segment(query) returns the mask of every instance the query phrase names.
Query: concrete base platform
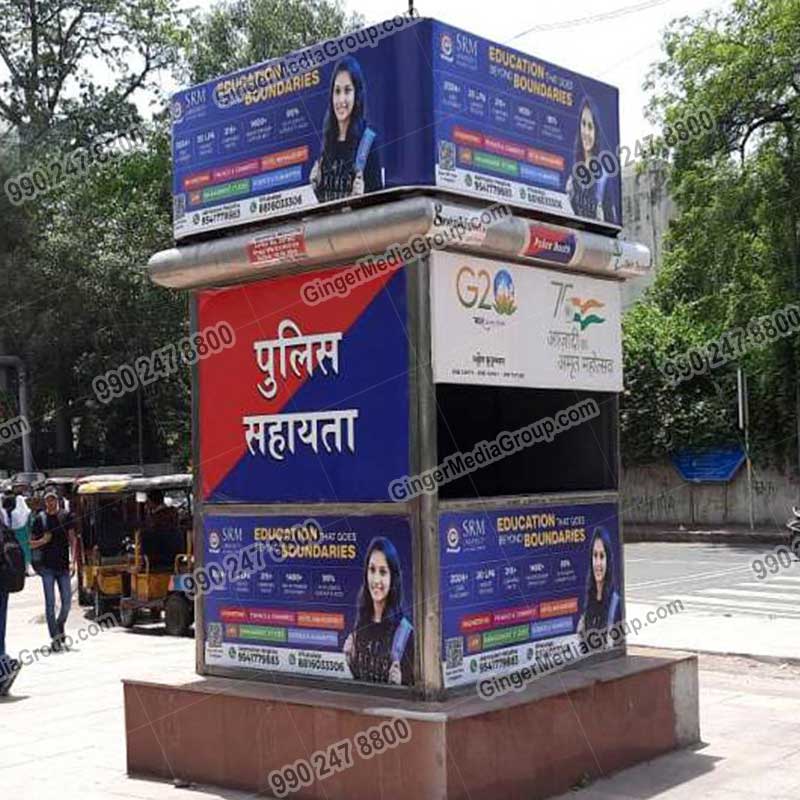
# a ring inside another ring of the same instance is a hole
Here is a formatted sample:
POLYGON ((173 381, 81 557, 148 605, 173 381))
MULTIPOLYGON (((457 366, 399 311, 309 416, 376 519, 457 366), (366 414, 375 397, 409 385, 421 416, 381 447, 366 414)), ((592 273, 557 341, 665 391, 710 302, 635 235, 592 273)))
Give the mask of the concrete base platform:
POLYGON ((271 770, 280 769, 383 721, 402 716, 409 722, 411 740, 366 761, 354 749, 354 766, 292 794, 295 798, 334 800, 373 800, 378 797, 425 800, 534 800, 560 793, 581 781, 598 777, 700 740, 696 657, 627 657, 546 676, 524 690, 487 701, 473 693, 440 703, 388 700, 369 696, 218 678, 202 679, 181 686, 124 680, 128 774, 190 781, 270 794, 267 778, 271 770))

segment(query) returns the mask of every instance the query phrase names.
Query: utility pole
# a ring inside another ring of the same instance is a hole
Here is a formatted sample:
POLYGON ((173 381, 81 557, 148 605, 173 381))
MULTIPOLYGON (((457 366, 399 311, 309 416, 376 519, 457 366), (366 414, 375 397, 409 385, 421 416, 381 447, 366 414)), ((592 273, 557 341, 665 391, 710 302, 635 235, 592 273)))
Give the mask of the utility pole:
POLYGON ((749 448, 749 414, 747 384, 746 376, 740 366, 737 370, 737 383, 738 417, 739 429, 744 431, 749 505, 749 517, 750 529, 754 530, 753 486, 752 485, 752 467, 749 448))
POLYGON ((138 437, 138 456, 140 473, 144 476, 144 459, 143 436, 143 424, 142 401, 142 389, 140 385, 137 391, 137 415, 138 437))
POLYGON ((0 356, 0 367, 8 367, 16 369, 18 381, 19 414, 25 421, 26 427, 22 432, 23 470, 27 472, 33 472, 33 461, 30 437, 30 432, 27 387, 27 375, 23 360, 16 356, 0 356))

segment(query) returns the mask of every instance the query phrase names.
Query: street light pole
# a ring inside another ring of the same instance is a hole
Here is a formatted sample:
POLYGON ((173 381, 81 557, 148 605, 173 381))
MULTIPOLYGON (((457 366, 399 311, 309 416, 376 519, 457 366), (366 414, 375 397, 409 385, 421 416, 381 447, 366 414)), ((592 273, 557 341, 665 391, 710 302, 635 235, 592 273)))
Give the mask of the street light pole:
POLYGON ((23 470, 27 472, 33 472, 33 461, 30 437, 27 385, 27 375, 24 363, 21 358, 14 356, 0 356, 0 367, 11 367, 17 371, 18 383, 19 411, 20 415, 25 421, 25 427, 22 434, 23 470))
POLYGON ((752 488, 752 467, 749 448, 749 414, 747 384, 746 376, 740 366, 737 370, 737 385, 738 415, 739 429, 744 431, 749 505, 749 517, 750 529, 754 530, 753 486, 752 488))

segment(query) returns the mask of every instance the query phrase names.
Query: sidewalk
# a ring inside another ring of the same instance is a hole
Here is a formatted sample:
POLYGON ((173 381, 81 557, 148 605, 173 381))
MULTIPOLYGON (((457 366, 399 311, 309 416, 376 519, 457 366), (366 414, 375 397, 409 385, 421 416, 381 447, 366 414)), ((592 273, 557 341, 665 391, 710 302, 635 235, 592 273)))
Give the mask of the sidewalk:
POLYGON ((758 527, 751 531, 749 526, 687 526, 670 523, 654 524, 631 523, 623 521, 622 528, 625 543, 646 542, 713 543, 736 545, 756 544, 761 545, 789 545, 790 537, 788 530, 774 526, 758 527))
MULTIPOLYGON (((176 789, 171 785, 129 780, 125 773, 125 744, 121 677, 149 675, 155 681, 164 673, 185 674, 188 681, 194 677, 194 641, 164 636, 162 625, 131 631, 120 628, 98 631, 84 616, 86 610, 73 605, 65 631, 76 641, 73 652, 39 657, 37 661, 23 668, 8 698, 0 698, 0 783, 3 798, 81 800, 120 798, 131 800, 164 800, 176 797, 176 789)), ((44 621, 41 580, 34 578, 27 580, 24 592, 10 596, 6 642, 9 653, 16 656, 24 649, 32 652, 49 641, 44 621)))
MULTIPOLYGON (((9 699, 0 699, 0 784, 3 798, 81 800, 175 800, 192 796, 202 800, 247 800, 253 796, 215 787, 193 786, 189 795, 168 783, 127 778, 121 678, 194 680, 194 641, 164 636, 162 625, 132 631, 116 628, 98 633, 67 654, 51 656, 24 668, 9 699)), ((565 795, 563 800, 638 800, 657 797, 661 800, 750 800, 757 797, 785 800, 800 798, 800 773, 789 765, 800 750, 800 667, 758 664, 751 661, 701 656, 700 691, 702 747, 676 752, 603 779, 576 794, 565 795)), ((45 626, 41 623, 41 587, 34 579, 22 594, 11 596, 8 645, 15 654, 21 647, 35 647, 46 642, 45 626)), ((75 638, 91 624, 75 606, 66 630, 75 638)), ((394 800, 389 786, 384 797, 394 800)))
POLYGON ((700 661, 700 718, 702 742, 692 749, 677 751, 602 779, 582 790, 563 795, 557 800, 642 800, 653 798, 660 800, 753 800, 758 797, 773 800, 796 800, 800 795, 800 773, 794 765, 800 750, 800 669, 757 664, 746 660, 701 656, 700 661))

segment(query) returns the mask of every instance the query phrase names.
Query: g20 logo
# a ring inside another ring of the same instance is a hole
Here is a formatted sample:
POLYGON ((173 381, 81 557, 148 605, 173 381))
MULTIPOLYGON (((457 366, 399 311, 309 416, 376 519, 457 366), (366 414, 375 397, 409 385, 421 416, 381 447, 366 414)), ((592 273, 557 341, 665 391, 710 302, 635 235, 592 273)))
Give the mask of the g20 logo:
POLYGON ((459 269, 456 278, 456 291, 460 304, 466 308, 477 308, 483 310, 495 310, 498 314, 511 315, 517 310, 515 303, 515 289, 512 277, 508 270, 501 269, 496 272, 493 279, 490 271, 486 269, 473 270, 470 266, 464 266, 459 269))

